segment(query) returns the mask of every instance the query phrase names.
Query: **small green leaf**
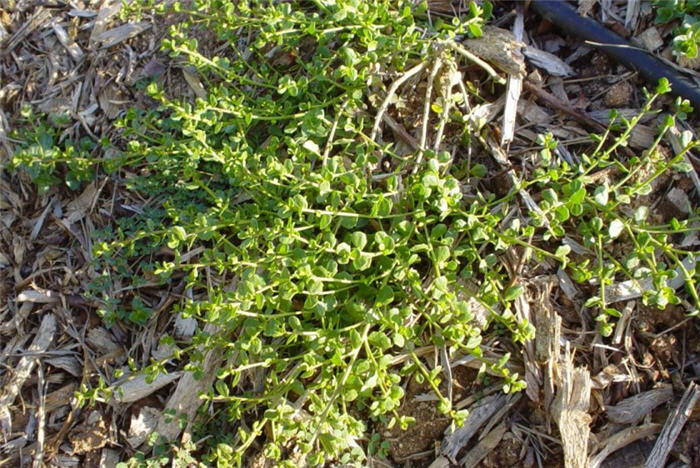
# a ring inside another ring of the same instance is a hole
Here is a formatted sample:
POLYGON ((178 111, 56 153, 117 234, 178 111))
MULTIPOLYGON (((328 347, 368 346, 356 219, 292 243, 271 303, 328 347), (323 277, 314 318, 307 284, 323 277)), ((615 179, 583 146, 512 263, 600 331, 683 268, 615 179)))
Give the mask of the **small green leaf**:
POLYGON ((379 307, 390 304, 394 299, 394 292, 392 288, 388 285, 382 287, 378 292, 376 297, 375 304, 379 307))
POLYGON ((512 301, 521 296, 524 291, 523 285, 514 285, 508 288, 504 293, 504 301, 508 302, 512 301))

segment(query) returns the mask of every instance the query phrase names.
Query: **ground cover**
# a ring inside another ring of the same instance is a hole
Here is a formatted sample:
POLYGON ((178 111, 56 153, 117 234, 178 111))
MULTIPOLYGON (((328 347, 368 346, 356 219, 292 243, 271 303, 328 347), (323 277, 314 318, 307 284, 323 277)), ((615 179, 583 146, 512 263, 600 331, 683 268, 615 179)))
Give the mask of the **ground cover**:
MULTIPOLYGON (((4 380, 0 411, 7 466, 44 460, 56 466, 124 461, 127 466, 206 465, 501 466, 599 466, 609 455, 671 458, 690 466, 698 460, 697 423, 671 411, 692 408, 697 398, 697 225, 696 122, 687 104, 672 97, 667 83, 643 84, 597 53, 538 20, 517 3, 346 2, 197 2, 191 5, 119 4, 35 7, 18 3, 3 17, 3 116, 2 240, 4 380)), ((618 5, 580 2, 581 13, 601 18, 675 61, 692 60, 693 3, 618 5)))

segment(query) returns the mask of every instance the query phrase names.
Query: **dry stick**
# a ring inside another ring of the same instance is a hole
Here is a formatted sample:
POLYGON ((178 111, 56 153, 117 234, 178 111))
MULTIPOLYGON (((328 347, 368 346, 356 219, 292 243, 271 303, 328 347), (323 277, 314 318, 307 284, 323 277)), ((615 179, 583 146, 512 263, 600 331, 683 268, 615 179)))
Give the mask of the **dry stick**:
POLYGON ((410 146, 413 151, 419 151, 421 147, 419 143, 402 125, 397 122, 388 114, 384 114, 382 119, 396 134, 400 138, 408 145, 410 146))
POLYGON ((657 440, 651 453, 644 466, 646 468, 654 468, 664 466, 669 453, 673 446, 685 423, 692 412, 695 405, 700 397, 700 390, 695 382, 691 382, 684 394, 679 405, 668 417, 662 431, 657 440))
POLYGON ((636 441, 648 437, 658 432, 662 429, 660 424, 646 424, 641 426, 633 427, 620 431, 609 438, 605 441, 603 447, 596 455, 589 457, 589 468, 599 468, 605 459, 612 453, 636 441))
POLYGON ((39 405, 37 413, 37 446, 32 468, 41 468, 43 463, 45 432, 45 415, 46 411, 45 404, 46 391, 44 373, 41 363, 38 359, 34 361, 38 368, 38 383, 37 381, 39 400, 39 405))
POLYGON ((497 83, 502 84, 506 83, 505 79, 499 76, 495 70, 487 63, 469 51, 464 47, 462 45, 455 42, 448 42, 449 47, 469 60, 478 65, 488 73, 497 83))
POLYGON ((347 101, 342 105, 337 114, 332 125, 329 135, 322 157, 322 167, 326 166, 329 154, 333 145, 333 142, 339 121, 345 109, 347 101))
MULTIPOLYGON (((506 94, 506 101, 503 116, 503 131, 500 145, 506 147, 513 141, 518 102, 521 94, 523 78, 522 74, 509 74, 507 79, 506 94)), ((524 34, 524 13, 522 3, 517 5, 517 15, 513 27, 513 33, 517 41, 522 42, 524 34)))
POLYGON ((447 398, 451 406, 453 405, 453 378, 448 354, 446 345, 442 345, 440 348, 440 356, 441 364, 443 368, 446 379, 447 389, 447 398))
POLYGON ((393 96, 401 85, 413 76, 421 72, 425 68, 426 64, 425 62, 421 62, 404 73, 400 78, 393 82, 386 96, 379 109, 375 119, 372 131, 370 136, 370 140, 375 141, 376 137, 382 118, 388 107, 393 96))
POLYGON ((439 122, 438 129, 435 139, 434 144, 434 150, 437 154, 439 147, 452 103, 452 86, 453 86, 451 78, 448 78, 446 88, 443 93, 444 99, 443 107, 439 122))
POLYGON ((591 130, 597 132, 606 132, 606 126, 584 113, 579 111, 532 83, 526 80, 523 83, 524 88, 552 107, 571 116, 587 127, 591 130))
POLYGON ((433 84, 438 72, 442 65, 442 59, 438 56, 433 64, 428 80, 424 102, 423 119, 421 133, 421 138, 419 143, 420 149, 417 159, 412 171, 413 175, 417 172, 418 168, 422 161, 423 155, 423 151, 426 147, 427 141, 427 131, 429 123, 429 114, 432 95, 433 84))

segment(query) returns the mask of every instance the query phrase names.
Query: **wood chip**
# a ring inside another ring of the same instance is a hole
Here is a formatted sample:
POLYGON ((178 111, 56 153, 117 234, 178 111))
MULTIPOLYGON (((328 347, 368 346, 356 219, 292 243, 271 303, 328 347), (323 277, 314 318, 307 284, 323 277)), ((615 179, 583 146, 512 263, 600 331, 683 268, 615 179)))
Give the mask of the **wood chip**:
POLYGON ((167 374, 158 374, 152 382, 148 383, 148 376, 144 374, 140 374, 120 384, 114 385, 111 388, 114 400, 120 403, 131 403, 142 399, 177 380, 182 376, 183 372, 179 371, 177 372, 171 372, 167 374))
POLYGON ((640 0, 627 0, 627 5, 625 17, 625 21, 624 26, 628 31, 633 32, 637 25, 638 20, 641 9, 641 4, 640 0))
POLYGON ((89 345, 101 354, 108 354, 121 348, 114 340, 111 334, 105 329, 101 327, 94 327, 89 330, 87 334, 86 341, 89 345))
POLYGON ((87 185, 79 197, 69 203, 66 207, 66 215, 64 220, 69 224, 73 224, 87 216, 94 204, 99 193, 96 182, 94 182, 87 185))
MULTIPOLYGON (((97 38, 105 31, 111 20, 114 16, 118 14, 121 9, 124 2, 113 2, 105 1, 100 9, 97 13, 97 17, 89 39, 90 48, 94 48, 96 42, 98 42, 97 38)), ((132 0, 127 0, 125 4, 130 4, 132 0)))
POLYGON ((95 43, 99 44, 99 48, 104 49, 109 48, 134 37, 145 31, 151 27, 151 23, 143 22, 137 23, 128 23, 100 33, 91 38, 95 43))
POLYGON ((46 363, 52 366, 63 370, 76 377, 82 377, 82 367, 78 359, 73 356, 60 356, 52 358, 46 360, 46 363))
POLYGON ((45 303, 43 304, 57 302, 59 299, 59 295, 52 291, 39 291, 32 289, 27 289, 18 294, 16 300, 18 302, 45 303))
POLYGON ((36 354, 45 353, 53 341, 56 330, 56 319, 54 315, 50 313, 44 316, 34 339, 27 350, 27 355, 22 356, 13 371, 13 377, 7 383, 0 394, 0 428, 6 434, 10 432, 12 425, 10 410, 23 385, 33 370, 37 361, 36 354))
POLYGON ((673 396, 673 390, 671 384, 663 384, 657 388, 632 396, 623 400, 614 406, 606 407, 606 413, 609 420, 616 423, 634 425, 640 421, 656 407, 669 401, 673 396))
MULTIPOLYGON (((521 94, 524 71, 524 63, 521 68, 522 72, 508 75, 506 87, 506 99, 503 118, 501 145, 506 147, 513 141, 519 99, 521 94)), ((517 13, 513 28, 513 39, 522 43, 524 32, 524 14, 522 5, 518 5, 517 9, 517 13)), ((522 54, 518 51, 522 63, 522 54)))
POLYGON ((636 441, 654 435, 661 430, 661 424, 647 424, 642 426, 632 427, 623 430, 611 436, 601 443, 602 447, 600 451, 595 455, 590 457, 589 462, 589 468, 599 468, 607 457, 614 452, 623 448, 636 441))
POLYGON ((458 453, 490 418, 506 403, 506 395, 502 394, 496 394, 485 398, 481 401, 469 408, 469 414, 463 425, 444 438, 441 447, 440 453, 445 456, 451 461, 456 462, 456 457, 458 453))
POLYGON ((545 70, 552 75, 562 77, 571 76, 575 75, 574 69, 558 57, 556 55, 543 51, 532 46, 528 46, 523 49, 524 56, 536 66, 545 70))
POLYGON ((186 81, 197 97, 201 99, 207 99, 207 93, 198 77, 191 71, 186 68, 183 68, 182 71, 184 77, 186 81))
POLYGON ((523 56, 521 50, 524 45, 521 41, 517 40, 514 35, 510 31, 492 26, 482 26, 482 37, 469 39, 463 41, 464 47, 477 56, 509 74, 523 76, 525 73, 525 65, 523 56))
MULTIPOLYGON (((637 298, 642 296, 643 291, 653 289, 653 283, 652 279, 648 278, 640 281, 634 280, 629 280, 614 284, 605 286, 605 294, 607 302, 610 304, 622 301, 626 301, 637 298)), ((675 268, 676 277, 668 281, 668 286, 674 289, 680 288, 685 282, 680 268, 675 268)), ((693 271, 698 261, 698 256, 686 258, 682 261, 683 265, 687 271, 693 271)))
POLYGON ((73 59, 73 60, 77 62, 81 60, 84 54, 80 47, 73 41, 69 39, 67 34, 64 28, 58 24, 52 23, 52 28, 55 34, 62 46, 66 49, 73 59))
POLYGON ((132 415, 128 433, 127 441, 132 448, 136 449, 145 442, 148 437, 156 428, 161 412, 157 409, 147 406, 143 406, 137 414, 132 415))
POLYGON ((565 359, 558 384, 559 389, 553 408, 554 416, 560 431, 564 453, 564 461, 567 468, 587 468, 588 460, 587 449, 590 430, 589 425, 592 417, 588 414, 590 404, 591 386, 591 379, 587 369, 574 367, 572 357, 567 343, 565 359))
POLYGON ((77 390, 77 384, 73 383, 70 383, 48 394, 45 399, 45 404, 46 412, 49 413, 63 406, 70 405, 72 399, 75 391, 77 390))
POLYGON ((495 428, 479 441, 477 445, 470 450, 460 461, 460 467, 473 468, 493 450, 497 447, 506 431, 506 426, 502 423, 495 428))
POLYGON ((597 4, 598 0, 578 0, 578 6, 577 11, 580 16, 588 16, 592 10, 595 5, 597 4))
POLYGON ((118 450, 107 448, 103 448, 101 454, 99 464, 99 468, 115 468, 120 461, 120 453, 118 450))
POLYGON ((665 424, 645 465, 645 468, 655 468, 664 466, 669 453, 682 429, 693 410, 694 406, 700 398, 700 388, 692 381, 684 393, 679 405, 673 412, 669 414, 665 424))
POLYGON ((680 212, 686 215, 690 213, 692 206, 687 194, 684 190, 676 187, 673 187, 666 195, 667 200, 672 203, 675 208, 680 212))
POLYGON ((664 45, 664 42, 657 28, 652 26, 641 33, 637 36, 637 40, 648 50, 652 53, 664 45))
MULTIPOLYGON (((181 432, 180 417, 184 417, 186 421, 192 421, 202 402, 200 395, 210 389, 223 359, 223 350, 217 348, 208 350, 202 363, 202 373, 199 379, 195 379, 194 374, 190 372, 185 373, 168 401, 165 409, 158 422, 156 432, 169 441, 174 441, 181 432), (167 413, 175 412, 176 416, 165 417, 167 413)), ((204 329, 204 333, 215 334, 219 332, 218 326, 211 324, 207 324, 204 329)))

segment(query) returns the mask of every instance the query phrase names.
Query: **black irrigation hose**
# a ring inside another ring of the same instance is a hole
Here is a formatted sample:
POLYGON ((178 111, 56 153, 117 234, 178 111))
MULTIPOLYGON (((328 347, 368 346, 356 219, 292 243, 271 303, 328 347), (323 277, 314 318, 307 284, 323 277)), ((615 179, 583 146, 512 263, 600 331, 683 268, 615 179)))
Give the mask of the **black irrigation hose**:
POLYGON ((680 75, 674 70, 649 53, 634 46, 619 36, 592 19, 581 17, 566 0, 531 0, 531 6, 539 15, 568 33, 587 41, 593 46, 604 52, 620 63, 637 71, 646 81, 655 87, 661 77, 666 77, 671 84, 673 93, 689 100, 696 114, 700 115, 700 89, 688 79, 680 75))

